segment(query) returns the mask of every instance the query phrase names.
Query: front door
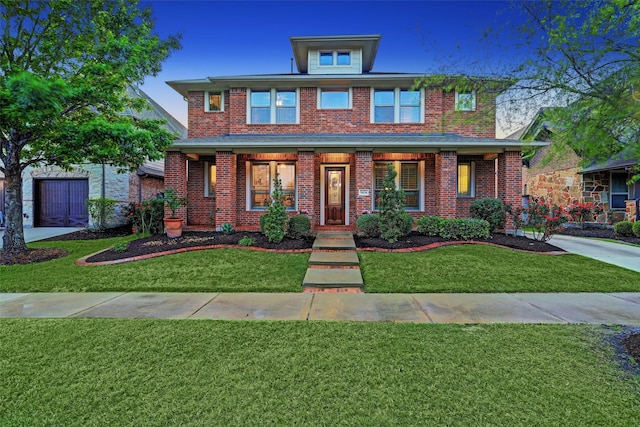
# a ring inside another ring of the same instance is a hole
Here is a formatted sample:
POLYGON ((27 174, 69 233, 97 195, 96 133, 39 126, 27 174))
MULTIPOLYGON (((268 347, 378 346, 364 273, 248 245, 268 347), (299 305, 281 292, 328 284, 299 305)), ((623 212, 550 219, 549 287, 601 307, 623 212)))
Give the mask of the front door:
POLYGON ((325 170, 325 225, 345 225, 345 220, 345 167, 327 167, 325 170))

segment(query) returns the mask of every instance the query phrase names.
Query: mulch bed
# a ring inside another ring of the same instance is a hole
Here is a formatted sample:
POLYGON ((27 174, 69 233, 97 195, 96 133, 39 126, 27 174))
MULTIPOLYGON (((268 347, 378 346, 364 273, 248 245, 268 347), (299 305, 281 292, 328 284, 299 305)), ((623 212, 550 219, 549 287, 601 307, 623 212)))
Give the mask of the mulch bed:
POLYGON ((45 249, 28 249, 27 252, 21 252, 16 254, 12 253, 8 253, 4 251, 0 251, 0 265, 17 265, 15 264, 23 265, 47 261, 64 257, 68 255, 68 252, 61 249, 49 248, 45 249))
POLYGON ((613 240, 617 240, 622 242, 640 245, 640 237, 630 236, 625 237, 617 235, 612 229, 604 228, 583 228, 585 229, 570 227, 572 228, 566 228, 559 233, 558 234, 573 236, 577 237, 600 238, 613 240))
POLYGON ((640 364, 640 333, 635 334, 630 335, 622 341, 622 345, 624 348, 627 354, 634 358, 636 363, 640 364))

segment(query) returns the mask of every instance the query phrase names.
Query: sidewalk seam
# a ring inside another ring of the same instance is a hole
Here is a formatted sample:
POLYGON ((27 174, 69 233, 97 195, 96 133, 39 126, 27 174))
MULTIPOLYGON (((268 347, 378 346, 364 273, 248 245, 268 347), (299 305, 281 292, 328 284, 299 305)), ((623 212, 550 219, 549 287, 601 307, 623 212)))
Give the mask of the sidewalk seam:
POLYGON ((109 302, 113 300, 129 293, 130 292, 123 292, 118 295, 114 296, 114 297, 93 305, 93 306, 84 309, 66 316, 67 318, 72 317, 76 317, 87 311, 88 311, 101 305, 109 302))
POLYGON ((190 314, 185 318, 190 318, 196 314, 209 304, 220 295, 220 293, 216 293, 213 297, 206 302, 196 310, 192 313, 190 314))
POLYGON ((547 314, 552 317, 556 318, 563 322, 568 324, 572 322, 548 311, 534 304, 529 301, 517 297, 518 294, 510 293, 507 294, 510 295, 515 299, 519 301, 523 302, 546 314, 547 314))

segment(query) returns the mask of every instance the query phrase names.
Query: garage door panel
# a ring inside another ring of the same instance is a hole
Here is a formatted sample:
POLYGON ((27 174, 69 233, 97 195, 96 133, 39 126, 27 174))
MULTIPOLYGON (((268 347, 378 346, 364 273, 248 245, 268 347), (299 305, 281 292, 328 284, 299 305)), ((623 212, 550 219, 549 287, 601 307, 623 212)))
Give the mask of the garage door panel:
POLYGON ((37 204, 38 208, 37 212, 36 225, 54 227, 79 227, 86 226, 88 216, 86 210, 85 204, 88 197, 88 180, 39 180, 36 185, 37 191, 37 204))

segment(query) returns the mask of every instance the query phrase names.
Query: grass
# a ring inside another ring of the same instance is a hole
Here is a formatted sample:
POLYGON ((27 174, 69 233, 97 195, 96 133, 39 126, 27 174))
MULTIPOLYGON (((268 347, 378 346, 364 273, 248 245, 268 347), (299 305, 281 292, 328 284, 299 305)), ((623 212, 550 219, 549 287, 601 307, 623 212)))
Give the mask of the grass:
POLYGON ((114 265, 81 267, 74 264, 76 259, 131 238, 116 238, 101 240, 44 242, 31 244, 30 247, 53 247, 65 249, 70 255, 60 259, 29 265, 0 266, 0 292, 79 292, 102 291, 161 292, 300 292, 302 282, 307 266, 309 253, 284 254, 235 249, 221 249, 190 252, 129 263, 114 265))
POLYGON ((561 255, 557 256, 523 253, 507 249, 476 245, 463 245, 455 247, 445 247, 421 253, 391 253, 359 252, 360 262, 366 292, 388 293, 429 292, 635 292, 640 292, 640 273, 576 255, 561 255))
POLYGON ((2 321, 0 355, 0 426, 243 425, 499 425, 520 426, 543 425, 581 426, 588 425, 636 425, 640 415, 639 383, 617 371, 602 343, 603 329, 588 326, 496 325, 476 326, 372 323, 300 322, 253 322, 71 319, 45 320, 16 319, 2 321))

